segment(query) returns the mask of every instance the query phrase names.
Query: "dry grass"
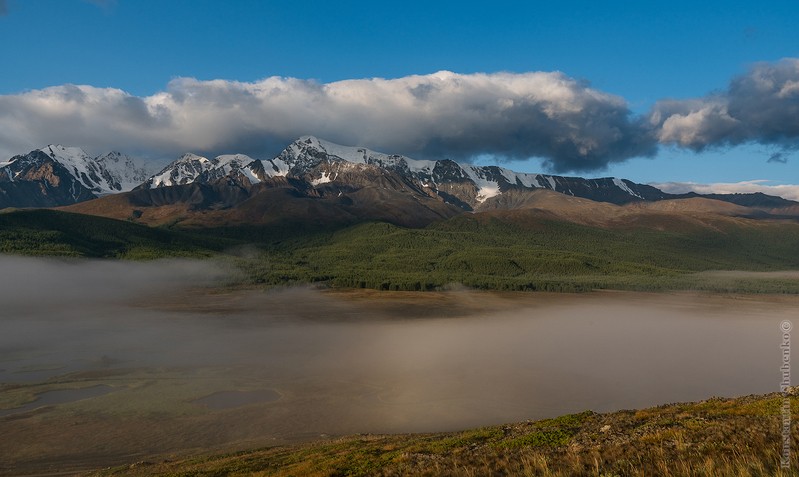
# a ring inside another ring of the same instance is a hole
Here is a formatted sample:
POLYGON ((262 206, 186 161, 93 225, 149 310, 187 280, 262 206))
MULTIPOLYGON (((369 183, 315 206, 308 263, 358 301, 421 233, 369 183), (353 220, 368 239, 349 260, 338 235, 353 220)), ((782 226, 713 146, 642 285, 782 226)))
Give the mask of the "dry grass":
MULTIPOLYGON (((795 476, 799 472, 780 470, 780 394, 729 399, 716 398, 697 403, 667 405, 649 409, 601 414, 586 412, 542 421, 518 423, 454 433, 382 436, 363 435, 296 446, 270 448, 233 454, 201 457, 176 462, 144 463, 96 472, 98 476, 122 475, 205 476, 240 475, 271 476, 353 476, 366 475, 389 476, 653 476, 795 476)), ((799 398, 791 397, 794 413, 799 410, 799 398)), ((792 456, 792 469, 799 469, 799 460, 792 456)), ((795 425, 792 435, 794 443, 799 440, 795 425)))

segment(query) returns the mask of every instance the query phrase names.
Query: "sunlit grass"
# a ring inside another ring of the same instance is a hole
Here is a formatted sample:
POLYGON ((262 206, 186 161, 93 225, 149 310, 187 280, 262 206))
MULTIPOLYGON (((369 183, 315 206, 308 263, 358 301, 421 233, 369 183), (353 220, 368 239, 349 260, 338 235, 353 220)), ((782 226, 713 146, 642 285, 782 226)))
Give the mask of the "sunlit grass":
MULTIPOLYGON (((730 399, 713 399, 699 403, 668 405, 636 411, 623 411, 607 414, 587 412, 540 421, 482 428, 458 433, 382 436, 354 436, 333 441, 195 458, 176 462, 144 464, 100 471, 97 475, 153 475, 186 476, 247 475, 274 476, 361 476, 370 475, 393 476, 475 476, 479 475, 570 476, 788 476, 799 475, 794 471, 782 471, 779 466, 780 448, 780 414, 774 403, 782 399, 778 394, 730 399)), ((799 469, 799 462, 794 455, 791 468, 799 469)), ((799 405, 799 399, 792 397, 792 405, 799 405)), ((794 443, 799 438, 794 427, 794 443)))

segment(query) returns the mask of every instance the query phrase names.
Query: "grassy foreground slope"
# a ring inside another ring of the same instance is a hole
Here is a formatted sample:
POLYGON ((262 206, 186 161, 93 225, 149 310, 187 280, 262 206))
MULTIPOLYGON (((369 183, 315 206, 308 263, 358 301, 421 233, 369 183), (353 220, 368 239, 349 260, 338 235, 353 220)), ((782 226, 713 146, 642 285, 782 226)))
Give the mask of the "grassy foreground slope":
POLYGON ((126 258, 132 259, 171 256, 203 257, 225 255, 245 271, 246 282, 270 285, 321 283, 333 286, 395 290, 431 290, 458 284, 481 289, 572 291, 605 288, 642 290, 681 289, 799 293, 799 279, 786 277, 712 276, 701 273, 712 270, 766 271, 799 270, 799 223, 719 217, 699 221, 643 216, 625 226, 601 227, 539 217, 468 214, 414 230, 383 223, 366 223, 334 230, 304 226, 263 226, 189 230, 146 226, 117 220, 49 210, 32 210, 0 213, 0 253, 126 258), (231 251, 248 248, 247 258, 231 251))
MULTIPOLYGON (((362 435, 330 441, 159 463, 144 463, 101 471, 94 475, 171 476, 211 476, 234 475, 283 476, 463 476, 484 475, 507 476, 525 475, 532 476, 761 476, 798 475, 799 461, 794 453, 791 458, 793 472, 780 470, 782 395, 772 394, 731 399, 716 398, 697 403, 673 404, 641 410, 601 414, 586 412, 540 421, 495 426, 455 433, 386 436, 362 435)), ((792 413, 799 411, 799 398, 790 397, 792 413)), ((797 443, 799 433, 794 425, 791 439, 797 443)))

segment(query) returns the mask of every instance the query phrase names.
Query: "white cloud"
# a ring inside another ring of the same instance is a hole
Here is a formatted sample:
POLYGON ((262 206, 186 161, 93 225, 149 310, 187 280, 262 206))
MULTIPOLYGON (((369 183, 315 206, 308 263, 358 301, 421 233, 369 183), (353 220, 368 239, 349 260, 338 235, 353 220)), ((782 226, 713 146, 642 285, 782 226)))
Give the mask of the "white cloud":
POLYGON ((598 171, 633 157, 656 155, 658 144, 670 144, 699 151, 709 147, 756 143, 774 146, 777 151, 768 158, 770 162, 787 162, 788 153, 799 148, 799 59, 792 58, 773 63, 758 64, 730 82, 728 89, 702 98, 658 101, 647 115, 634 116, 624 99, 598 90, 558 72, 460 74, 444 71, 392 79, 372 78, 323 83, 293 78, 273 77, 254 82, 179 78, 169 83, 163 92, 139 98, 118 89, 65 85, 0 97, 0 160, 52 143, 80 146, 95 154, 114 149, 152 159, 169 160, 186 151, 207 155, 239 152, 266 159, 300 136, 313 135, 346 145, 360 145, 391 153, 400 153, 419 158, 449 158, 466 160, 486 154, 505 160, 539 158, 554 172, 598 171))
POLYGON ((765 180, 753 180, 731 183, 719 183, 703 184, 691 182, 681 182, 651 183, 649 184, 660 189, 668 193, 680 194, 690 192, 695 192, 701 194, 717 194, 751 193, 760 192, 770 195, 777 196, 790 200, 799 201, 799 185, 773 184, 773 181, 765 180))
POLYGON ((655 153, 655 141, 643 120, 632 118, 624 99, 591 88, 559 72, 474 74, 464 75, 444 71, 433 74, 390 79, 377 78, 342 81, 324 84, 292 78, 273 77, 251 83, 218 80, 206 81, 184 78, 173 80, 165 90, 149 97, 137 97, 117 89, 67 85, 0 97, 0 154, 7 156, 55 142, 81 146, 95 151, 113 148, 154 157, 171 157, 185 151, 203 153, 242 152, 258 156, 271 155, 299 136, 310 134, 347 145, 364 145, 374 149, 420 157, 448 157, 464 159, 487 153, 510 159, 543 158, 554 171, 601 170, 609 163, 655 153))
POLYGON ((718 141, 719 137, 729 137, 739 125, 739 121, 729 115, 726 103, 719 101, 677 101, 670 104, 663 102, 659 103, 657 113, 651 122, 659 123, 660 128, 657 135, 660 143, 675 143, 681 146, 697 149, 701 149, 718 141), (672 108, 680 108, 681 112, 670 112, 672 108), (661 116, 665 116, 664 120, 658 121, 661 116))

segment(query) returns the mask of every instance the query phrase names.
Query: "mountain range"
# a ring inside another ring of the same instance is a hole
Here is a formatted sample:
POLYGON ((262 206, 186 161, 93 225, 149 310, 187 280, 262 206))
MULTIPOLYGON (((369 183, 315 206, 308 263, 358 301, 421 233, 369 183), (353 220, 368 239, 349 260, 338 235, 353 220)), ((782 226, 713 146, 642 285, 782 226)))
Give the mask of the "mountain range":
POLYGON ((70 204, 92 199, 103 195, 128 191, 145 181, 153 173, 147 166, 119 152, 112 152, 92 158, 79 148, 51 145, 44 148, 32 151, 27 154, 14 156, 6 162, 0 162, 0 208, 9 207, 50 207, 70 204))
POLYGON ((799 214, 799 203, 766 194, 668 194, 652 186, 612 177, 592 179, 542 174, 520 173, 501 167, 464 164, 447 159, 429 161, 372 151, 366 148, 342 146, 307 135, 295 141, 272 159, 260 160, 241 154, 221 155, 211 159, 187 153, 155 173, 147 165, 115 151, 93 158, 78 148, 53 145, 0 162, 0 207, 64 207, 71 211, 155 224, 178 224, 188 226, 211 226, 291 222, 350 223, 373 220, 418 227, 467 212, 483 212, 525 209, 570 216, 572 220, 588 220, 602 208, 602 214, 620 217, 634 210, 702 209, 726 215, 757 217, 792 217, 799 214), (676 199, 697 199, 670 206, 666 204, 676 199))

